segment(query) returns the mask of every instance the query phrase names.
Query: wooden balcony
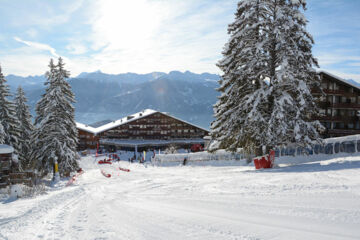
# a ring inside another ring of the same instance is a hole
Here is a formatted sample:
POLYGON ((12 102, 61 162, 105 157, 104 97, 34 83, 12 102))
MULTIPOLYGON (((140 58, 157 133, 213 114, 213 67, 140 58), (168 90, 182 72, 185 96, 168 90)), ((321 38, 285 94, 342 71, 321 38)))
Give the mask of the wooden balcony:
POLYGON ((360 134, 360 129, 329 129, 327 130, 330 135, 335 135, 342 136, 351 135, 360 134))
POLYGON ((314 120, 324 121, 331 122, 340 122, 349 123, 359 121, 359 117, 353 116, 317 116, 312 119, 314 120))
MULTIPOLYGON (((327 89, 323 89, 323 92, 327 95, 346 96, 344 97, 357 97, 358 95, 358 94, 351 92, 350 92, 343 90, 335 90, 327 89)), ((311 91, 311 93, 316 95, 320 94, 320 91, 316 89, 312 88, 311 91)))
POLYGON ((335 103, 330 107, 340 109, 351 109, 360 110, 360 104, 354 103, 335 103))

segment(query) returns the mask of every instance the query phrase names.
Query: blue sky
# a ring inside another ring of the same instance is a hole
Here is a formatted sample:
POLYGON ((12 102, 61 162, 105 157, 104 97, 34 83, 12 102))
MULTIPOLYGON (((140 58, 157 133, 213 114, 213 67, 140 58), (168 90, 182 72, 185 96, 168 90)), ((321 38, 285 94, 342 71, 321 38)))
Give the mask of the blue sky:
MULTIPOLYGON (((64 58, 71 73, 75 76, 82 72, 90 72, 98 70, 108 73, 122 73, 127 72, 146 73, 154 71, 188 70, 199 73, 203 72, 220 73, 215 64, 221 57, 221 51, 228 38, 227 25, 233 21, 237 0, 78 0, 1 0, 0 17, 0 61, 4 74, 31 75, 39 75, 45 73, 50 58, 60 56, 64 58)), ((309 10, 305 13, 309 21, 308 30, 315 37, 314 54, 319 60, 320 68, 347 79, 351 78, 360 82, 360 0, 307 0, 309 10)))

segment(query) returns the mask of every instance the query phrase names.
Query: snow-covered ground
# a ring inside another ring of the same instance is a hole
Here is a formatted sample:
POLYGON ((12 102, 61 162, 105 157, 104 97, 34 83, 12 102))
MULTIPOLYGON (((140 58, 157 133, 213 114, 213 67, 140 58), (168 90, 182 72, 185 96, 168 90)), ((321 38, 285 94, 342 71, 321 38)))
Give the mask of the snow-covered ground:
POLYGON ((217 166, 182 166, 160 167, 124 162, 116 163, 110 166, 98 166, 94 157, 83 157, 81 164, 85 172, 71 187, 64 187, 65 181, 60 183, 59 187, 50 189, 46 194, 31 198, 25 198, 14 201, 4 199, 0 204, 0 239, 167 239, 325 239, 360 239, 360 155, 338 157, 326 160, 289 165, 287 159, 280 159, 281 165, 275 169, 255 171, 253 166, 236 166, 224 163, 217 166), (100 172, 100 168, 112 174, 112 178, 105 178, 100 172), (119 167, 130 168, 131 172, 126 172, 115 170, 119 167))

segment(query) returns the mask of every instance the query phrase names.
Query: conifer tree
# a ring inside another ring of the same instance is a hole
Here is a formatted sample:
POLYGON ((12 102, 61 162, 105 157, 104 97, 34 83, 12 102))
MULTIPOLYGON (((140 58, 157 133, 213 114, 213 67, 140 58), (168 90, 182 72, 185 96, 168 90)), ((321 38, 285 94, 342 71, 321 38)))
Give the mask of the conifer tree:
POLYGON ((31 137, 33 130, 33 125, 31 121, 31 115, 27 103, 27 99, 23 90, 19 85, 16 95, 15 100, 16 110, 16 114, 19 121, 20 136, 19 141, 19 165, 21 169, 28 169, 30 164, 31 144, 31 137))
POLYGON ((266 145, 270 147, 286 144, 290 142, 294 142, 301 146, 306 146, 310 145, 312 140, 316 140, 319 138, 318 131, 322 131, 325 128, 317 121, 312 121, 311 117, 317 114, 318 110, 314 98, 311 93, 311 88, 318 88, 320 85, 320 78, 313 67, 318 67, 317 61, 312 54, 312 46, 314 43, 312 36, 306 31, 306 18, 301 10, 306 10, 306 0, 271 0, 269 3, 269 19, 268 24, 264 31, 268 37, 268 41, 264 44, 264 48, 269 56, 267 76, 270 80, 270 87, 268 95, 269 107, 271 110, 269 120, 269 126, 267 131, 268 141, 266 145))
POLYGON ((3 129, 3 143, 10 145, 14 148, 14 153, 18 155, 19 147, 18 143, 20 135, 19 123, 16 116, 15 107, 14 103, 7 98, 11 96, 7 83, 0 67, 0 124, 3 129))
POLYGON ((259 31, 263 28, 263 24, 260 20, 266 13, 266 5, 260 0, 255 1, 240 1, 235 16, 235 21, 229 25, 228 30, 230 38, 223 51, 223 58, 217 65, 224 72, 218 90, 222 93, 214 107, 216 120, 212 124, 212 137, 220 142, 219 148, 224 148, 233 151, 240 147, 245 148, 248 152, 252 151, 254 146, 258 146, 263 144, 265 131, 267 125, 266 106, 264 99, 265 92, 268 88, 264 81, 265 77, 264 71, 267 63, 267 57, 262 48, 261 44, 265 36, 259 31))
POLYGON ((75 101, 70 85, 66 81, 70 74, 64 69, 64 64, 60 58, 57 66, 56 67, 51 59, 49 66, 50 70, 46 74, 47 78, 46 85, 48 85, 45 93, 42 98, 38 103, 36 109, 37 113, 36 122, 36 130, 33 138, 36 142, 36 149, 33 154, 33 159, 37 159, 37 168, 42 172, 51 172, 55 161, 59 162, 59 172, 63 175, 74 170, 78 167, 76 159, 77 155, 76 149, 77 145, 77 134, 76 125, 74 119, 74 109, 72 105, 75 101))
POLYGON ((323 128, 318 121, 312 122, 311 117, 318 112, 309 88, 319 86, 319 79, 313 66, 318 66, 316 60, 312 55, 311 51, 313 40, 311 36, 306 30, 306 19, 301 9, 306 10, 305 0, 241 0, 238 5, 234 23, 230 24, 228 30, 230 38, 223 52, 223 59, 217 64, 224 73, 218 90, 222 93, 214 108, 216 120, 212 124, 212 137, 220 142, 218 148, 225 148, 233 151, 240 147, 250 152, 262 153, 263 145, 268 148, 291 142, 304 146, 310 144, 312 139, 318 139, 317 129, 323 128))
POLYGON ((4 139, 5 135, 4 129, 1 123, 0 121, 0 144, 4 144, 5 142, 5 137, 4 139))

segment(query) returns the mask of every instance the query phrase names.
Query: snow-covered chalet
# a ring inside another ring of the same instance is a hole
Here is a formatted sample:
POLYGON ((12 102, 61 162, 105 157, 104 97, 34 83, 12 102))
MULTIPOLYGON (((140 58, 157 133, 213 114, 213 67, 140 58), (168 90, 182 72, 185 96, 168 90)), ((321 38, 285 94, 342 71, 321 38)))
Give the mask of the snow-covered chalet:
POLYGON ((204 136, 208 135, 208 130, 202 128, 172 116, 167 113, 156 111, 151 109, 147 109, 142 111, 111 122, 98 127, 92 127, 88 125, 77 123, 78 134, 79 138, 79 149, 92 149, 96 148, 98 143, 106 148, 126 149, 138 151, 148 149, 165 148, 171 145, 176 145, 185 148, 189 148, 194 144, 199 144, 204 145, 204 136))

